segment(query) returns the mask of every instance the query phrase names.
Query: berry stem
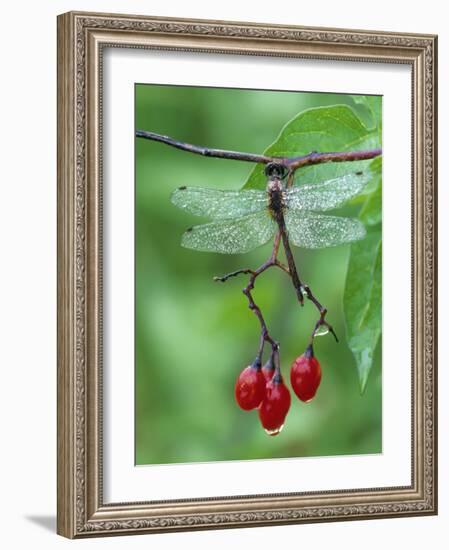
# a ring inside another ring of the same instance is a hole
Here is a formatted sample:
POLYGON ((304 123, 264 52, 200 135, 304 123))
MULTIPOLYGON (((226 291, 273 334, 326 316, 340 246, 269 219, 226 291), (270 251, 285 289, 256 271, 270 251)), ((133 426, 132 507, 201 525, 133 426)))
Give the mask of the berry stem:
MULTIPOLYGON (((320 326, 326 326, 338 343, 338 339, 332 326, 326 321, 325 317, 328 309, 324 308, 313 294, 309 286, 302 283, 299 277, 294 258, 289 242, 287 229, 285 223, 284 217, 282 212, 280 212, 276 220, 278 224, 281 237, 288 265, 288 272, 290 276, 297 295, 298 301, 302 307, 304 303, 304 295, 313 303, 320 313, 320 316, 315 325, 310 338, 310 342, 311 344, 320 326)), ((288 186, 292 185, 292 176, 293 172, 289 172, 288 177, 288 186)))
POLYGON ((256 277, 264 271, 275 264, 266 262, 259 269, 264 268, 260 271, 258 270, 251 275, 247 286, 242 290, 248 300, 248 306, 254 313, 258 319, 261 327, 261 341, 259 351, 260 356, 262 355, 265 342, 269 342, 273 351, 277 350, 279 347, 279 343, 275 340, 272 337, 269 333, 266 323, 260 308, 255 302, 251 291, 254 289, 256 277))
POLYGON ((332 326, 327 322, 325 318, 327 313, 327 308, 323 307, 313 294, 309 286, 307 285, 302 285, 302 289, 304 293, 307 297, 315 306, 318 309, 320 316, 316 323, 310 338, 310 346, 320 326, 325 326, 334 337, 337 343, 339 342, 338 338, 332 326))

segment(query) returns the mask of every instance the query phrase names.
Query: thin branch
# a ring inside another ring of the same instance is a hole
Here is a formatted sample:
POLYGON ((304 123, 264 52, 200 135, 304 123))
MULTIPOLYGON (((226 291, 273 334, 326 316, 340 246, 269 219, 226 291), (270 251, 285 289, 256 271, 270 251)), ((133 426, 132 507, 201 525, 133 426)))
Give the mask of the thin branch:
POLYGON ((270 157, 256 154, 209 148, 195 145, 184 142, 178 141, 170 137, 147 131, 140 130, 136 130, 136 137, 161 142, 179 149, 188 151, 192 153, 208 157, 213 157, 259 163, 264 163, 277 162, 282 163, 282 159, 275 157, 270 157))
POLYGON ((280 225, 280 232, 288 265, 289 274, 292 280, 293 285, 296 291, 298 300, 302 307, 304 302, 303 295, 303 286, 300 280, 294 260, 293 254, 290 247, 284 220, 282 213, 278 222, 280 225))
POLYGON ((313 294, 309 286, 302 283, 299 277, 294 258, 290 245, 287 231, 285 225, 285 221, 282 213, 280 213, 277 220, 279 226, 285 253, 288 265, 288 271, 297 295, 298 300, 301 306, 303 306, 304 300, 304 295, 313 303, 320 313, 320 317, 316 323, 313 331, 311 335, 311 342, 312 342, 320 326, 326 326, 329 331, 338 343, 338 338, 332 326, 326 321, 325 317, 328 309, 324 308, 313 294))
POLYGON ((292 157, 286 160, 285 165, 293 170, 309 165, 312 165, 331 162, 339 162, 358 161, 372 159, 382 154, 382 149, 380 148, 370 150, 366 150, 343 152, 327 152, 323 153, 313 152, 303 156, 297 157, 292 157))
POLYGON ((313 152, 304 156, 292 157, 275 157, 248 153, 209 148, 195 145, 176 140, 168 136, 162 135, 152 132, 141 130, 136 130, 136 137, 164 143, 170 146, 204 156, 267 164, 273 162, 280 164, 288 168, 292 171, 304 166, 330 162, 341 162, 372 159, 382 154, 382 150, 379 148, 371 150, 366 150, 346 152, 323 152, 325 153, 313 152))
POLYGON ((255 275, 255 271, 247 268, 243 268, 245 269, 240 269, 229 273, 223 276, 214 276, 213 280, 217 282, 225 282, 229 279, 237 276, 241 274, 248 274, 255 275))
POLYGON ((325 319, 327 312, 327 308, 323 307, 313 294, 309 286, 307 285, 303 285, 302 288, 308 299, 313 303, 320 313, 320 317, 316 323, 310 339, 310 344, 311 344, 320 327, 321 326, 325 326, 334 337, 337 342, 339 341, 337 336, 333 328, 325 319))
MULTIPOLYGON (((259 357, 261 357, 263 352, 263 345, 266 341, 270 343, 273 352, 279 350, 279 343, 270 336, 265 320, 261 311, 259 307, 255 302, 251 291, 254 289, 256 277, 262 272, 260 272, 251 276, 249 280, 248 284, 243 290, 243 292, 247 298, 249 303, 248 306, 254 313, 258 319, 261 327, 261 343, 259 349, 259 357)), ((267 266, 264 270, 273 265, 275 264, 270 264, 270 266, 267 266)))

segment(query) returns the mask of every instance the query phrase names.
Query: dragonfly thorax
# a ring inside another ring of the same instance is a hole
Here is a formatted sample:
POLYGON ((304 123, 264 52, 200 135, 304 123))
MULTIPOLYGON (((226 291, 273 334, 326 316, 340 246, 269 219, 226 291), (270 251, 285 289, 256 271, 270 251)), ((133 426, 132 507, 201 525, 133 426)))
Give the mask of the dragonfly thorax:
POLYGON ((274 218, 277 218, 280 213, 282 213, 286 206, 286 200, 284 187, 280 178, 275 177, 269 179, 267 186, 268 202, 268 207, 270 211, 274 218))

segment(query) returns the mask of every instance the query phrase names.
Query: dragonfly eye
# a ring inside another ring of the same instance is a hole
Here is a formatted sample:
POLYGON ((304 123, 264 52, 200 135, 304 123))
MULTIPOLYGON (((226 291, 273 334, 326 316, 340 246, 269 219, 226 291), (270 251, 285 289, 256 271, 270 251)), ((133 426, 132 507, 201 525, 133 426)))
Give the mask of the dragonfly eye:
POLYGON ((265 175, 268 177, 276 176, 274 177, 284 178, 287 172, 285 167, 283 165, 273 162, 266 164, 265 171, 265 175))

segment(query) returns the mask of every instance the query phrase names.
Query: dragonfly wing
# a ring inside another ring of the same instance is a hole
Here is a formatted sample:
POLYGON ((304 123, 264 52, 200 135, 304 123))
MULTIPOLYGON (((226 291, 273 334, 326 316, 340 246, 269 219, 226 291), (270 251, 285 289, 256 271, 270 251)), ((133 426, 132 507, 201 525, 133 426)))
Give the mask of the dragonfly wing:
POLYGON ((202 251, 223 253, 228 254, 245 253, 267 242, 273 235, 277 227, 277 225, 266 210, 231 220, 219 220, 211 223, 195 226, 189 229, 183 234, 181 243, 184 247, 202 251))
POLYGON ((253 190, 231 191, 226 191, 214 189, 195 187, 180 187, 171 194, 171 202, 176 206, 198 216, 209 217, 213 219, 231 219, 239 217, 259 211, 263 209, 267 206, 267 195, 265 191, 253 190))
POLYGON ((328 210, 338 207, 352 197, 358 194, 369 181, 369 175, 363 172, 354 172, 354 173, 343 176, 320 183, 314 184, 305 184, 287 190, 286 195, 286 201, 288 208, 302 210, 328 210))
POLYGON ((364 226, 358 219, 332 216, 322 215, 310 212, 294 211, 290 210, 285 214, 286 225, 290 241, 298 247, 315 249, 335 246, 364 238, 366 231, 364 226))

